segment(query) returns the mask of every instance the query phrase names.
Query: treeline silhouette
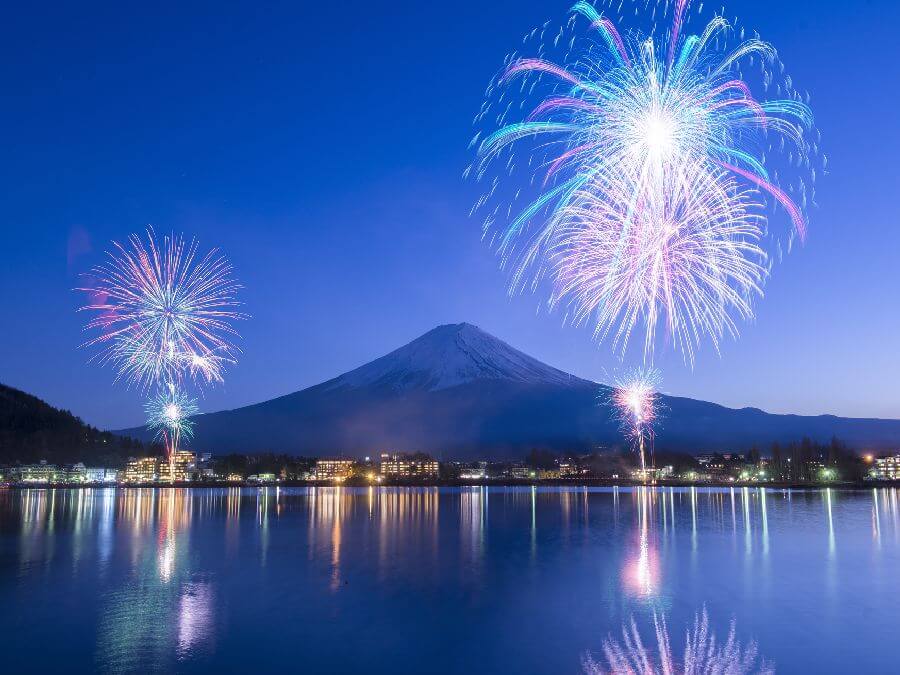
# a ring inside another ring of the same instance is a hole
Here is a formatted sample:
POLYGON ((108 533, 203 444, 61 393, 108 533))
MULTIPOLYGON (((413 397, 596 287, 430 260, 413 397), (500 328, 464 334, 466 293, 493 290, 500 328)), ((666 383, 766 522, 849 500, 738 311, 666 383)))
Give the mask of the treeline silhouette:
POLYGON ((283 478, 295 479, 305 472, 311 471, 315 464, 315 459, 292 455, 266 452, 248 455, 238 454, 232 454, 216 456, 212 461, 218 474, 227 475, 233 473, 245 476, 264 473, 271 473, 283 478))
MULTIPOLYGON (((735 475, 744 469, 764 467, 771 479, 794 483, 816 482, 823 479, 823 470, 834 470, 834 477, 843 481, 858 482, 866 478, 871 466, 865 462, 858 452, 836 437, 825 443, 805 437, 798 440, 784 443, 775 442, 763 449, 757 446, 747 451, 712 453, 713 463, 725 469, 725 473, 735 475)), ((542 449, 532 449, 524 458, 526 465, 536 469, 554 469, 561 460, 567 460, 598 475, 627 475, 638 466, 638 457, 634 451, 620 448, 585 454, 560 453, 542 449)), ((707 470, 694 455, 657 447, 651 458, 656 467, 671 465, 676 476, 692 470, 700 472, 707 470)))
POLYGON ((99 430, 85 423, 71 412, 55 408, 36 397, 11 387, 0 384, 0 464, 34 463, 45 460, 49 463, 62 464, 81 462, 90 465, 120 468, 130 456, 161 454, 160 447, 99 430))
MULTIPOLYGON (((768 458, 773 475, 787 481, 798 482, 816 481, 821 467, 835 469, 843 480, 858 481, 865 477, 869 467, 865 464, 862 458, 840 439, 833 437, 829 443, 819 443, 807 437, 798 441, 784 444, 774 443, 768 448, 768 458)), ((752 448, 747 459, 752 463, 758 462, 761 454, 757 448, 752 448)))

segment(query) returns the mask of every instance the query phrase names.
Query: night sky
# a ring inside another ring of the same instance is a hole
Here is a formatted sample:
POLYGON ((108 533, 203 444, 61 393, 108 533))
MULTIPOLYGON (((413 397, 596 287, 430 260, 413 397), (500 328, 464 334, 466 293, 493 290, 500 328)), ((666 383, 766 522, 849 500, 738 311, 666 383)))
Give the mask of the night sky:
MULTIPOLYGON (((0 249, 0 381, 29 391, 102 427, 117 428, 142 422, 141 395, 113 383, 114 373, 89 364, 75 287, 109 244, 149 225, 198 237, 205 247, 218 246, 231 258, 245 287, 244 356, 220 388, 207 393, 200 406, 209 411, 256 402, 322 381, 389 351, 441 323, 469 321, 549 364, 594 380, 641 360, 637 350, 620 362, 584 328, 565 327, 561 315, 545 313, 538 296, 507 297, 505 276, 480 238, 480 222, 467 216, 479 189, 460 178, 470 156, 467 146, 485 85, 524 33, 549 18, 562 18, 572 1, 452 3, 281 3, 142 4, 122 3, 10 4, 0 22, 3 102, 0 106, 2 238, 0 249)), ((798 88, 810 91, 831 174, 818 181, 819 210, 813 210, 809 239, 776 267, 753 323, 743 325, 740 341, 726 341, 720 357, 707 343, 692 370, 670 351, 659 358, 665 392, 772 411, 899 417, 900 362, 893 342, 900 333, 897 207, 900 174, 891 160, 900 154, 896 113, 900 88, 900 4, 893 0, 860 2, 742 0, 727 2, 728 13, 776 44, 798 88)))

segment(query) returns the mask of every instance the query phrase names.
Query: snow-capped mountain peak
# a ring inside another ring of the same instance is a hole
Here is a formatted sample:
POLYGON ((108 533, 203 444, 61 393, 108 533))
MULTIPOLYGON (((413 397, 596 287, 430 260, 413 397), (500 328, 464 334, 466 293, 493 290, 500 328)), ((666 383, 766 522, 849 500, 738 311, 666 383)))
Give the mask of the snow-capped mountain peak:
POLYGON ((479 380, 505 380, 523 383, 564 385, 583 383, 579 378, 551 367, 517 350, 470 323, 440 325, 404 346, 376 360, 345 374, 333 381, 333 387, 347 386, 354 387, 381 386, 400 391, 415 389, 431 391, 449 388, 479 380))

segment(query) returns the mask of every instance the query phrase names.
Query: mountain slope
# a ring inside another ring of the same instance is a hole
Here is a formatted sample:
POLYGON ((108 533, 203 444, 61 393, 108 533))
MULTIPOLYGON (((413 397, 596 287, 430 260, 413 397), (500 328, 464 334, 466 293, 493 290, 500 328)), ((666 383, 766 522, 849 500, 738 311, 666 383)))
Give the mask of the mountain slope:
POLYGON ((503 380, 525 384, 543 383, 565 386, 579 380, 573 376, 551 367, 517 350, 470 324, 440 325, 407 345, 331 381, 333 388, 348 387, 386 387, 398 392, 417 390, 437 391, 479 380, 503 380))
MULTIPOLYGON (((537 361, 472 325, 462 324, 439 326, 398 350, 327 382, 256 405, 196 417, 194 448, 219 452, 256 452, 265 450, 314 455, 370 455, 382 450, 427 451, 445 458, 519 457, 531 447, 579 451, 621 443, 621 435, 605 401, 609 388, 571 375, 537 361)), ((660 398, 664 411, 657 429, 657 447, 690 451, 739 449, 808 437, 825 442, 835 434, 853 446, 877 449, 900 446, 900 421, 774 415, 750 408, 736 410, 703 401, 665 396, 660 398)), ((124 432, 146 437, 137 429, 124 432)))
POLYGON ((54 408, 38 398, 16 389, 0 384, 0 463, 47 461, 53 463, 93 462, 108 466, 118 466, 130 455, 140 454, 144 451, 140 443, 98 430, 85 424, 69 412, 54 408))

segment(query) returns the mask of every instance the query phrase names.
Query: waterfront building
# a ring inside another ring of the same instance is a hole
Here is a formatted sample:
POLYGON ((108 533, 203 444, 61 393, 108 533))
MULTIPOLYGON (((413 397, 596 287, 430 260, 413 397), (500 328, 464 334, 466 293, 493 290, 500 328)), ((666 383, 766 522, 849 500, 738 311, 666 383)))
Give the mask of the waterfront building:
POLYGON ((342 481, 348 478, 352 475, 354 460, 346 459, 324 459, 316 461, 315 472, 317 480, 327 480, 342 481))
POLYGON ((204 467, 198 467, 196 472, 196 476, 198 480, 209 481, 217 480, 219 477, 214 468, 209 466, 204 467))
POLYGON ((86 482, 86 468, 84 464, 79 462, 73 465, 69 465, 61 468, 58 475, 58 481, 63 483, 78 484, 86 482))
POLYGON ((564 460, 559 463, 559 474, 561 478, 568 478, 583 477, 587 476, 590 472, 589 468, 581 466, 576 460, 564 460))
POLYGON ((83 463, 60 466, 43 461, 37 464, 25 465, 10 469, 8 476, 11 480, 23 483, 36 484, 77 484, 115 482, 115 470, 100 468, 87 469, 83 463))
POLYGON ((155 457, 144 457, 142 458, 133 458, 128 461, 122 475, 122 482, 127 483, 148 483, 157 481, 159 478, 159 458, 155 457))
POLYGON ((48 464, 45 460, 37 464, 25 465, 17 467, 13 470, 12 476, 20 482, 25 483, 44 484, 60 482, 65 473, 58 467, 54 464, 48 464))
POLYGON ((396 453, 392 454, 381 454, 380 472, 383 476, 391 478, 436 478, 439 474, 439 463, 432 458, 425 456, 410 456, 396 453))
POLYGON ((261 473, 248 476, 248 482, 259 483, 275 483, 276 478, 274 473, 261 473))
POLYGON ((174 458, 156 457, 131 458, 120 476, 123 483, 181 482, 188 482, 193 479, 196 463, 196 455, 190 451, 176 451, 174 458))
POLYGON ((111 469, 100 467, 86 467, 84 470, 83 482, 94 484, 108 484, 115 483, 117 479, 118 473, 115 469, 111 469))
POLYGON ((487 462, 474 462, 476 463, 459 464, 459 478, 463 480, 483 480, 488 478, 487 462))
POLYGON ((671 465, 665 465, 667 466, 652 468, 648 468, 644 470, 638 469, 632 471, 632 478, 636 480, 657 480, 672 477, 675 468, 671 465))
POLYGON ((875 465, 871 475, 878 480, 896 480, 900 479, 900 455, 892 455, 894 456, 883 457, 875 459, 875 465))
POLYGON ((192 480, 194 471, 196 466, 196 456, 193 452, 181 450, 176 452, 171 459, 165 458, 161 459, 159 465, 159 480, 162 482, 188 482, 192 480))
POLYGON ((525 480, 536 477, 536 473, 527 466, 523 464, 513 464, 509 470, 509 476, 514 479, 525 480))

